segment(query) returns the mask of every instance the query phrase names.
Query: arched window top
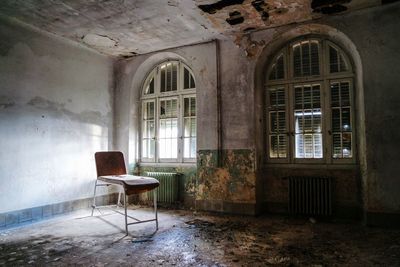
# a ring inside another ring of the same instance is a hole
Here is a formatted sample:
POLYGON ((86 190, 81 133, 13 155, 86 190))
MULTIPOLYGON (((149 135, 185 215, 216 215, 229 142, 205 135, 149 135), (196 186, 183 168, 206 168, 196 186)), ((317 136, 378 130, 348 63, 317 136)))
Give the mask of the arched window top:
POLYGON ((153 68, 144 81, 142 90, 141 105, 141 161, 157 163, 166 162, 178 162, 182 163, 189 162, 193 163, 196 159, 197 135, 196 92, 196 85, 193 73, 189 67, 181 61, 177 60, 168 60, 160 64, 153 68))
POLYGON ((356 158, 354 152, 355 146, 354 127, 355 123, 354 108, 354 92, 353 73, 349 58, 339 46, 328 40, 311 36, 306 36, 289 43, 280 50, 266 68, 265 102, 266 106, 265 112, 266 120, 266 158, 268 162, 291 163, 354 163, 356 158))
POLYGON ((166 94, 176 92, 174 93, 184 90, 188 91, 197 89, 195 83, 194 76, 191 70, 187 65, 180 61, 176 60, 169 60, 162 63, 157 66, 150 72, 145 81, 143 88, 142 95, 147 96, 157 94, 166 94))
POLYGON ((310 38, 308 39, 303 39, 292 42, 287 45, 277 53, 270 66, 267 73, 267 82, 286 79, 295 79, 328 75, 335 74, 349 74, 352 70, 351 65, 345 52, 338 46, 327 40, 316 38, 310 38))

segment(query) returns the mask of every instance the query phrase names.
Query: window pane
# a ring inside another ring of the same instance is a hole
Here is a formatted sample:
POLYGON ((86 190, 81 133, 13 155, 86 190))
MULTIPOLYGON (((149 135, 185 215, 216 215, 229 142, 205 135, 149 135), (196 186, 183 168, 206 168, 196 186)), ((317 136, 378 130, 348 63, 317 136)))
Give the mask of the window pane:
POLYGON ((320 84, 315 84, 313 85, 309 85, 295 86, 295 107, 294 111, 295 135, 295 158, 323 158, 322 117, 320 93, 320 84))
POLYGON ((155 103, 154 101, 144 102, 143 105, 143 112, 142 135, 142 152, 143 158, 153 159, 155 154, 155 146, 154 142, 155 132, 155 121, 154 123, 155 115, 155 103))
POLYGON ((190 115, 192 116, 196 116, 196 100, 193 96, 191 99, 190 97, 190 115))
POLYGON ((330 46, 329 47, 329 56, 330 68, 330 72, 333 73, 339 72, 339 60, 338 51, 334 48, 330 46))
POLYGON ((166 83, 165 85, 166 77, 166 65, 162 65, 161 68, 160 81, 161 79, 160 90, 161 92, 165 92, 166 90, 166 83))
POLYGON ((189 71, 185 68, 184 69, 184 89, 190 88, 190 79, 189 75, 190 75, 189 71))
POLYGON ((345 81, 343 82, 335 82, 331 83, 331 99, 332 111, 331 109, 332 117, 331 124, 332 132, 332 147, 333 151, 332 158, 352 158, 352 129, 350 92, 350 83, 345 81))
POLYGON ((317 41, 313 41, 312 43, 311 41, 311 75, 318 75, 320 74, 319 67, 319 44, 317 41))
POLYGON ((294 71, 293 69, 294 75, 295 77, 299 77, 302 76, 301 56, 300 45, 300 44, 296 44, 298 45, 293 46, 293 65, 294 71))
POLYGON ((330 73, 334 73, 348 71, 348 65, 344 57, 344 56, 343 52, 331 46, 329 46, 329 61, 330 73))
POLYGON ((160 148, 160 152, 159 157, 162 158, 176 158, 177 156, 177 136, 178 134, 177 119, 164 119, 160 120, 159 138, 160 148))
POLYGON ((190 111, 190 107, 189 104, 190 106, 189 98, 184 98, 184 117, 188 117, 190 116, 189 109, 190 111))
POLYGON ((280 56, 278 56, 274 64, 272 65, 269 78, 270 80, 283 79, 284 77, 284 57, 282 53, 280 56))
POLYGON ((310 52, 310 47, 308 42, 303 44, 302 45, 302 66, 303 72, 302 76, 310 76, 311 74, 311 73, 310 66, 311 68, 310 59, 311 61, 310 52))
POLYGON ((296 43, 292 46, 293 56, 293 73, 294 77, 302 77, 314 75, 320 75, 319 66, 319 42, 316 40, 312 40, 310 41, 304 41, 296 43))

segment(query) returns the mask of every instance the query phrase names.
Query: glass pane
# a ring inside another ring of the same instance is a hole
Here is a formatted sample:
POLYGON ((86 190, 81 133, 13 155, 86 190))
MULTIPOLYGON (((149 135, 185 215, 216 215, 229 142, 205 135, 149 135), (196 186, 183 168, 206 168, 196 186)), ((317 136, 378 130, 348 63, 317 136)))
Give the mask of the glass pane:
POLYGON ((184 138, 184 158, 190 158, 191 153, 190 152, 190 145, 191 141, 190 143, 191 139, 189 138, 184 138))
POLYGON ((312 107, 312 103, 311 88, 310 86, 304 86, 303 91, 303 108, 304 108, 308 109, 312 107))
POLYGON ((184 136, 186 137, 190 136, 191 132, 191 120, 190 118, 186 118, 185 120, 184 118, 184 136))
POLYGON ((342 111, 342 131, 351 131, 351 119, 350 108, 343 108, 342 111))
POLYGON ((276 70, 276 78, 279 79, 283 79, 284 77, 284 58, 282 54, 278 59, 277 61, 276 70))
POLYGON ((190 116, 189 109, 190 109, 189 104, 190 106, 189 98, 184 98, 184 117, 188 117, 190 116))
POLYGON ((151 78, 150 83, 149 81, 146 87, 145 92, 146 95, 151 94, 155 93, 154 92, 154 78, 151 78))
POLYGON ((191 99, 190 97, 190 115, 192 116, 196 116, 196 98, 192 97, 191 99))
POLYGON ((190 77, 190 88, 195 88, 196 87, 195 83, 194 78, 191 74, 190 77))
POLYGON ((171 89, 172 91, 176 91, 177 89, 177 77, 178 65, 176 64, 172 64, 171 67, 172 71, 171 84, 172 88, 171 89))
POLYGON ((152 102, 147 102, 145 103, 146 107, 145 113, 144 115, 144 119, 154 119, 155 114, 154 105, 156 103, 152 102))
POLYGON ((166 66, 166 92, 171 91, 171 80, 172 76, 171 69, 171 63, 168 63, 166 66))
POLYGON ((336 109, 332 109, 332 130, 333 132, 337 132, 340 131, 341 127, 340 118, 340 109, 338 108, 334 108, 336 109))
POLYGON ((270 132, 275 133, 277 132, 277 127, 278 129, 277 125, 278 123, 277 112, 270 112, 270 132))
POLYGON ((164 120, 160 120, 159 135, 160 155, 159 153, 160 158, 176 158, 177 156, 177 136, 178 134, 177 119, 162 119, 164 120))
POLYGON ((312 41, 311 44, 311 75, 318 75, 320 74, 319 67, 319 43, 316 41, 312 41))
POLYGON ((314 139, 314 158, 321 158, 323 157, 322 146, 322 134, 315 134, 313 135, 314 139))
POLYGON ((312 90, 312 107, 315 108, 319 108, 321 107, 320 92, 320 86, 318 85, 313 85, 312 90))
POLYGON ((287 139, 286 141, 287 136, 285 135, 279 135, 278 138, 278 154, 279 158, 284 158, 288 155, 286 155, 287 147, 286 149, 287 139))
POLYGON ((160 117, 163 118, 165 117, 166 113, 166 101, 160 101, 160 117))
POLYGON ((190 85, 189 84, 190 80, 189 75, 190 75, 188 70, 185 67, 184 69, 184 89, 190 88, 190 85))
POLYGON ((317 109, 314 109, 312 113, 313 113, 312 122, 313 127, 312 131, 315 132, 321 132, 322 128, 322 114, 321 110, 317 109))
POLYGON ((191 155, 190 156, 191 158, 195 158, 196 156, 196 138, 191 138, 191 145, 190 149, 191 147, 190 151, 191 155))
POLYGON ((294 77, 298 77, 302 76, 301 59, 300 44, 293 46, 293 59, 294 77))
POLYGON ((331 105, 332 107, 336 107, 340 106, 339 85, 339 83, 332 83, 331 86, 331 105))
POLYGON ((344 59, 344 55, 343 57, 342 53, 340 53, 340 70, 341 72, 348 71, 348 66, 345 60, 344 59))
POLYGON ((295 90, 295 109, 302 109, 303 107, 303 91, 301 87, 296 87, 295 90))
POLYGON ((341 105, 344 106, 350 106, 350 86, 348 82, 342 82, 340 83, 340 87, 341 105))
POLYGON ((196 129, 196 118, 191 118, 191 131, 190 133, 192 137, 197 136, 196 129))
POLYGON ((302 66, 303 72, 302 76, 310 76, 311 72, 310 71, 310 65, 311 67, 310 60, 310 47, 308 42, 304 44, 302 44, 302 66))
POLYGON ((270 158, 278 158, 278 136, 273 135, 271 136, 270 137, 270 144, 269 142, 270 150, 270 158))
POLYGON ((330 68, 330 72, 333 73, 339 72, 339 64, 338 51, 334 48, 330 46, 329 47, 329 56, 330 68))
POLYGON ((165 67, 167 66, 163 65, 161 67, 161 78, 160 76, 161 83, 160 88, 161 86, 160 90, 161 92, 165 92, 166 90, 165 79, 166 81, 166 69, 165 67))
POLYGON ((295 97, 294 101, 295 107, 294 113, 295 131, 295 154, 296 158, 323 158, 322 135, 322 115, 320 93, 320 84, 315 85, 295 86, 295 97))
POLYGON ((351 133, 343 133, 342 136, 343 153, 343 157, 346 158, 351 158, 352 156, 352 138, 351 133))
POLYGON ((336 158, 341 158, 342 156, 342 151, 341 138, 341 134, 339 133, 335 133, 331 136, 333 136, 333 157, 336 158))
POLYGON ((146 138, 153 138, 155 135, 155 128, 154 121, 145 121, 145 125, 144 129, 145 127, 145 132, 143 137, 146 138))

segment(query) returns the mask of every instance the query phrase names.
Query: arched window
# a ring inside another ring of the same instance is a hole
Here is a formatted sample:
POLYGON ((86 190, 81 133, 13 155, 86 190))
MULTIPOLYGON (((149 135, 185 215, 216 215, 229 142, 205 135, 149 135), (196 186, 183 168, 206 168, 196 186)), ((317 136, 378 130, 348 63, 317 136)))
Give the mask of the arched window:
POLYGON ((303 163, 353 163, 355 158, 354 108, 353 71, 348 57, 341 48, 328 40, 317 38, 303 38, 290 43, 278 52, 266 72, 266 117, 267 125, 266 129, 267 157, 268 162, 303 163))
POLYGON ((141 143, 141 158, 143 162, 187 162, 194 161, 196 157, 196 88, 194 76, 190 68, 180 61, 166 61, 154 68, 147 77, 144 83, 141 100, 142 104, 141 143))

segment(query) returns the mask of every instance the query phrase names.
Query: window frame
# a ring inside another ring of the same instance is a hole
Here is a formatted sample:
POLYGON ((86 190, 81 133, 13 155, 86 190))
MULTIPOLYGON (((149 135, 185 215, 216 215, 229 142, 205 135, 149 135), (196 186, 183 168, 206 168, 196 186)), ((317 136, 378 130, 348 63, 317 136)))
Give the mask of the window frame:
POLYGON ((140 107, 139 116, 140 120, 139 127, 139 161, 142 163, 150 163, 157 164, 170 163, 174 164, 185 163, 195 163, 197 157, 193 158, 184 158, 184 148, 183 135, 184 127, 183 123, 184 119, 184 98, 189 96, 196 98, 196 153, 197 155, 197 109, 196 80, 192 70, 185 63, 180 60, 173 59, 169 59, 159 63, 149 71, 141 86, 140 107), (178 126, 177 141, 177 158, 160 158, 159 151, 160 153, 159 133, 160 129, 160 100, 177 99, 177 122, 178 126), (143 158, 143 137, 144 115, 143 113, 144 103, 154 101, 155 105, 155 139, 154 158, 143 158), (177 91, 171 91, 161 92, 161 66, 170 63, 178 63, 177 84, 177 91), (194 88, 184 89, 184 72, 185 68, 187 69, 194 82, 194 88), (151 94, 146 94, 145 89, 153 77, 154 79, 154 92, 151 94))
POLYGON ((356 112, 355 93, 354 75, 352 62, 350 58, 342 47, 325 38, 309 35, 294 39, 278 49, 267 66, 264 78, 264 101, 265 105, 263 113, 265 123, 264 126, 264 146, 265 150, 264 163, 269 164, 281 163, 284 164, 330 164, 334 165, 347 164, 357 164, 357 132, 355 112, 356 112), (311 85, 315 83, 319 83, 321 87, 320 97, 321 99, 322 123, 322 150, 323 156, 321 159, 315 158, 295 158, 295 151, 294 94, 294 86, 309 84, 311 85), (352 158, 333 158, 332 114, 330 86, 332 82, 341 82, 347 80, 350 84, 350 105, 352 132, 351 130, 352 140, 352 158), (269 115, 270 109, 269 91, 278 87, 285 87, 286 113, 286 125, 288 132, 287 158, 270 158, 270 119, 269 115), (295 77, 293 71, 293 52, 292 46, 298 42, 317 40, 319 43, 319 53, 320 75, 315 75, 295 77), (348 67, 347 71, 330 73, 329 45, 338 50, 340 55, 342 55, 348 67), (274 65, 279 56, 283 53, 284 59, 284 69, 285 71, 283 79, 269 80, 274 65))

